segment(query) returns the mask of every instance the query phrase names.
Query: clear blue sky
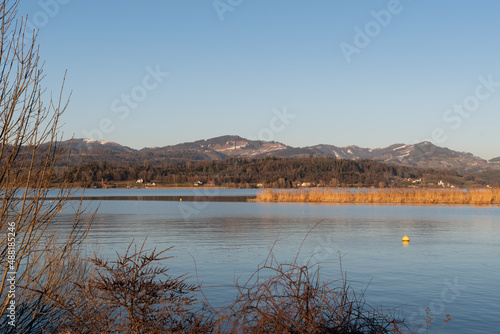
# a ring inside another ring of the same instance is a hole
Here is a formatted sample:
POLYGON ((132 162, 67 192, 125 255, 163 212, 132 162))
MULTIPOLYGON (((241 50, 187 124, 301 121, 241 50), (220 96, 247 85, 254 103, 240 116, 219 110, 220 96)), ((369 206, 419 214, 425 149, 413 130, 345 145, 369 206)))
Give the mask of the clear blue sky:
POLYGON ((381 147, 396 143, 413 143, 429 139, 438 145, 488 158, 500 156, 500 46, 498 42, 500 2, 496 0, 473 1, 445 0, 358 1, 308 0, 194 0, 148 1, 43 0, 21 2, 18 14, 28 14, 33 25, 39 28, 39 41, 48 91, 56 91, 67 68, 66 89, 74 91, 63 119, 65 136, 85 137, 85 133, 136 148, 167 145, 230 134, 253 138, 272 139, 294 146, 325 144, 381 147), (295 116, 284 121, 276 118, 276 109, 295 116), (148 73, 158 71, 164 73, 154 78, 148 73))

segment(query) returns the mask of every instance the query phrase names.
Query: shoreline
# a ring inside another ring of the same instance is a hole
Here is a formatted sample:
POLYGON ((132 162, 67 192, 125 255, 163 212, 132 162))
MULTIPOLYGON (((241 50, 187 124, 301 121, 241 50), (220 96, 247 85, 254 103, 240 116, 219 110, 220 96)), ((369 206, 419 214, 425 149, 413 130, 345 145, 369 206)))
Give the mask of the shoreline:
MULTIPOLYGON (((332 204, 387 205, 412 205, 481 206, 500 206, 500 188, 476 188, 472 189, 440 188, 422 188, 418 189, 412 188, 308 188, 306 189, 261 189, 255 194, 247 195, 229 194, 214 194, 188 193, 180 195, 164 193, 157 194, 145 192, 141 195, 108 195, 104 193, 84 196, 84 199, 101 200, 145 200, 164 201, 239 202, 262 203, 299 203, 322 204, 332 204)), ((128 189, 132 190, 155 189, 183 189, 188 190, 217 189, 238 190, 247 188, 235 188, 219 187, 215 188, 193 187, 160 187, 156 188, 95 188, 101 190, 109 190, 113 189, 122 190, 128 189)), ((72 188, 76 191, 88 188, 72 188)), ((70 199, 75 200, 82 198, 78 196, 70 199)))
MULTIPOLYGON (((289 188, 242 188, 234 187, 212 186, 208 187, 200 186, 162 186, 140 187, 132 187, 114 186, 112 187, 70 187, 65 189, 85 190, 98 189, 104 189, 108 190, 115 189, 125 190, 152 189, 198 189, 207 190, 211 189, 238 190, 249 190, 272 191, 293 191, 297 192, 304 191, 326 191, 355 190, 386 191, 398 190, 421 191, 450 191, 489 190, 500 189, 495 187, 491 188, 484 187, 456 188, 428 187, 414 188, 416 187, 402 187, 384 188, 362 187, 311 187, 289 188)), ((56 190, 62 188, 55 186, 50 186, 49 190, 56 190)))
MULTIPOLYGON (((99 188, 95 187, 76 187, 66 188, 64 189, 83 190, 114 190, 112 189, 121 190, 146 190, 163 189, 161 190, 170 189, 184 189, 191 190, 189 189, 210 190, 216 189, 219 190, 259 190, 263 191, 271 189, 269 188, 244 188, 222 187, 179 187, 155 186, 153 187, 139 187, 135 188, 129 187, 103 187, 99 188)), ((49 190, 57 190, 62 188, 56 187, 50 187, 49 190)), ((355 189, 357 188, 352 188, 355 189)))

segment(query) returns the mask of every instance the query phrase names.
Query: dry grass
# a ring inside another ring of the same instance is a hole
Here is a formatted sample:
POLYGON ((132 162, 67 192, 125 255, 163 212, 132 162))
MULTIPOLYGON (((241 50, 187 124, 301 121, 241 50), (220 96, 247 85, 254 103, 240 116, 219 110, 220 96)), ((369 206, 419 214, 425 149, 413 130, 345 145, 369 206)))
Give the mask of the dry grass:
POLYGON ((475 189, 471 190, 449 189, 373 189, 357 191, 345 190, 309 190, 297 191, 269 190, 257 195, 256 201, 261 202, 306 202, 329 203, 362 203, 385 204, 451 204, 474 205, 483 205, 500 204, 500 189, 497 188, 493 189, 475 189))

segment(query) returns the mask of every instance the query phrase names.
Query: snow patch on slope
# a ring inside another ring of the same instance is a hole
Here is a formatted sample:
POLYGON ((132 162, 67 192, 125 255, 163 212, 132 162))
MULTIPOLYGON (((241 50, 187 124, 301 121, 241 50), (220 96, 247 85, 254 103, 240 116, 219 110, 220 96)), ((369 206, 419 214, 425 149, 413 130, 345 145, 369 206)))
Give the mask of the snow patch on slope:
POLYGON ((407 145, 402 145, 402 146, 394 148, 393 151, 394 151, 407 147, 407 145))
POLYGON ((114 142, 108 141, 98 140, 88 139, 84 139, 82 140, 86 143, 98 143, 102 145, 109 144, 114 144, 114 142))

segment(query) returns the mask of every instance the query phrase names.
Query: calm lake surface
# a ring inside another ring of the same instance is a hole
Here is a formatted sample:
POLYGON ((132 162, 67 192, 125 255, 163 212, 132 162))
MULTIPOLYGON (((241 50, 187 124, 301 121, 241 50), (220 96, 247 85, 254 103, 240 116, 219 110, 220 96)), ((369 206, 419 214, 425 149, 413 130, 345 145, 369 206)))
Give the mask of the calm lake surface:
MULTIPOLYGON (((128 200, 111 200, 91 201, 84 203, 99 209, 85 245, 89 256, 97 249, 104 257, 113 258, 116 252, 123 253, 132 240, 141 243, 146 239, 147 247, 161 249, 176 246, 168 253, 176 257, 165 262, 173 275, 186 273, 193 276, 189 281, 196 284, 196 272, 211 306, 222 307, 236 296, 235 281, 239 278, 242 284, 266 258, 272 245, 276 242, 274 253, 278 260, 285 262, 293 261, 303 243, 298 259, 299 263, 307 262, 320 263, 322 280, 336 280, 341 278, 339 252, 342 256, 342 267, 352 287, 359 293, 366 289, 365 297, 369 305, 377 309, 393 309, 413 324, 425 323, 425 309, 429 307, 434 321, 431 332, 440 328, 447 313, 453 318, 439 333, 496 333, 500 327, 500 207, 494 207, 299 204, 293 203, 201 202, 149 200, 147 196, 248 196, 256 195, 256 190, 147 189, 143 190, 87 190, 85 196, 128 196, 128 200), (402 245, 401 238, 407 234, 412 241, 407 245, 402 245), (130 196, 144 196, 133 200, 130 196)), ((73 209, 67 208, 60 213, 54 227, 63 231, 70 226, 73 209)))

